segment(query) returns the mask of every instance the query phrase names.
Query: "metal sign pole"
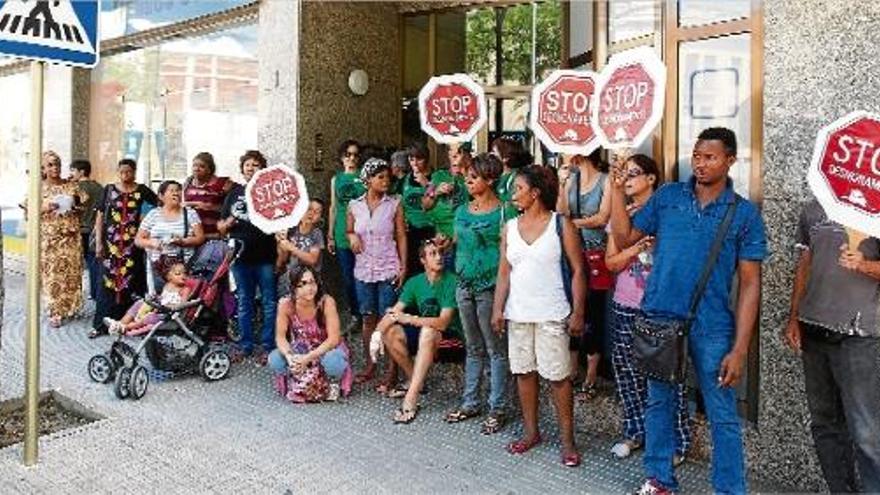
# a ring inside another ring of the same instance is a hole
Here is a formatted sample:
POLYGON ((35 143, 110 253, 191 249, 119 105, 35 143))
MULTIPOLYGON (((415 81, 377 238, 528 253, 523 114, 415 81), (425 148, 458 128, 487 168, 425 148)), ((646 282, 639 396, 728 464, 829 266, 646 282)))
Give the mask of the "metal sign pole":
POLYGON ((27 207, 27 250, 28 258, 26 282, 27 290, 25 359, 25 423, 23 461, 26 466, 32 466, 37 463, 38 453, 38 437, 39 367, 40 327, 40 225, 42 201, 41 180, 44 69, 46 62, 35 61, 31 63, 32 100, 31 116, 29 185, 27 207))

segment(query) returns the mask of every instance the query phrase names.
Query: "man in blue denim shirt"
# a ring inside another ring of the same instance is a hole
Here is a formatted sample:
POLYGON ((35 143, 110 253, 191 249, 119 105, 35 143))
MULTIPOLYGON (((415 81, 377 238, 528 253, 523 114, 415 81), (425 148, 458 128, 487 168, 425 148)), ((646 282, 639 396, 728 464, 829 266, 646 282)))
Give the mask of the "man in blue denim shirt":
MULTIPOLYGON (((760 299, 761 261, 766 257, 766 240, 763 222, 757 207, 735 193, 728 172, 736 161, 737 146, 735 134, 726 128, 709 128, 700 133, 692 155, 693 178, 688 182, 668 184, 659 189, 631 221, 627 212, 623 188, 624 174, 615 166, 612 196, 611 230, 618 247, 627 248, 645 236, 656 236, 653 269, 648 281, 641 309, 650 317, 683 319, 687 316, 689 304, 719 226, 731 201, 736 203, 734 217, 700 303, 688 338, 689 356, 694 367, 710 424, 713 448, 712 484, 716 493, 746 493, 746 481, 741 428, 737 410, 736 385, 742 376, 749 345, 753 335, 760 299), (740 278, 735 316, 729 305, 734 274, 740 278)), ((653 494, 670 493, 677 489, 673 463, 675 443, 676 386, 666 382, 649 380, 646 414, 646 449, 644 464, 647 479, 638 493, 653 494)))

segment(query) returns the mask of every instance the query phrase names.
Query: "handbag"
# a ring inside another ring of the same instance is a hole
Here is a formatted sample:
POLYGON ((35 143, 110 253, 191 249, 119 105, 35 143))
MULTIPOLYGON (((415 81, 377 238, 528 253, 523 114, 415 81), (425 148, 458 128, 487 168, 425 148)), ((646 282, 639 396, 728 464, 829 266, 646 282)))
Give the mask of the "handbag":
POLYGON ((638 368, 649 378, 670 383, 681 383, 686 379, 687 367, 687 337, 695 319, 697 308, 707 286, 711 273, 719 255, 723 242, 732 222, 736 205, 736 199, 728 207, 724 218, 718 228, 708 257, 691 299, 688 313, 685 319, 654 319, 641 312, 636 315, 633 336, 633 354, 638 368))
MULTIPOLYGON (((103 215, 104 222, 106 222, 109 215, 109 211, 110 203, 108 196, 110 189, 113 186, 109 184, 104 187, 102 194, 102 198, 104 202, 103 215)), ((96 253, 96 226, 93 226, 89 234, 88 241, 88 246, 87 246, 89 253, 96 253)))
MULTIPOLYGON (((589 290, 602 291, 606 291, 611 289, 615 277, 607 267, 605 260, 605 249, 584 249, 584 257, 587 264, 588 272, 587 282, 589 290)), ((580 172, 576 167, 573 173, 575 200, 574 218, 581 218, 580 172)))

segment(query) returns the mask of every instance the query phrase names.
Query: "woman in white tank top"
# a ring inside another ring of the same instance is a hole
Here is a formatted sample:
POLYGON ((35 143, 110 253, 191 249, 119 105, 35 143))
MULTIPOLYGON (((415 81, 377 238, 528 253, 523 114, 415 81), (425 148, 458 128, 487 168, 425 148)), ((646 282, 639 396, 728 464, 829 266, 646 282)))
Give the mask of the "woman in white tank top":
POLYGON ((549 168, 533 165, 519 170, 514 183, 513 202, 522 212, 521 216, 506 223, 502 237, 500 262, 493 309, 493 326, 498 333, 507 330, 511 371, 516 377, 523 416, 524 431, 521 439, 508 444, 507 449, 511 454, 522 454, 542 442, 538 426, 538 375, 550 381, 553 400, 557 410, 562 447, 561 462, 568 467, 579 466, 581 459, 573 438, 573 394, 570 374, 569 335, 579 335, 583 328, 586 293, 586 282, 578 232, 569 219, 559 216, 550 209, 556 203, 559 187, 555 173, 549 168), (564 255, 571 269, 571 305, 563 281, 562 260, 564 255))

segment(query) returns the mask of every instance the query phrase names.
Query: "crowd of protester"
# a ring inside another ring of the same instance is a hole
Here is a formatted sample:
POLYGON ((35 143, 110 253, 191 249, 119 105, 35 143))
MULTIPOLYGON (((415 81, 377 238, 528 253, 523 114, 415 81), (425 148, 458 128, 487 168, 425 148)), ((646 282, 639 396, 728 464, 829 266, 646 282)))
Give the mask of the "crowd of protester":
MULTIPOLYGON (((691 406, 686 386, 645 376, 635 360, 633 334, 639 318, 685 318, 703 262, 726 215, 731 218, 693 316, 687 349, 710 427, 713 449, 712 485, 718 493, 746 492, 745 464, 735 388, 743 374, 759 303, 761 263, 767 254, 765 230, 757 207, 734 192, 728 173, 737 156, 736 136, 728 129, 711 127, 700 134, 691 157, 692 179, 663 185, 656 161, 645 155, 614 154, 611 167, 600 154, 565 156, 556 170, 536 164, 518 140, 500 136, 485 154, 473 155, 467 144, 448 147, 445 166, 420 142, 386 156, 349 139, 340 145, 328 203, 313 198, 299 226, 273 236, 250 224, 244 186, 268 161, 259 151, 246 151, 239 162, 243 185, 218 175, 211 153, 200 153, 192 160, 192 175, 182 182, 164 181, 156 191, 135 182, 136 162, 120 160, 116 181, 103 187, 90 179, 91 165, 82 159, 71 163, 72 180, 62 179, 59 155, 48 151, 43 158, 43 284, 51 325, 62 326, 83 304, 78 282, 85 265, 96 307, 90 338, 110 332, 142 333, 151 315, 137 300, 151 292, 168 301, 185 300, 185 264, 201 245, 232 237, 243 247, 232 268, 240 334, 240 356, 271 367, 277 392, 292 402, 317 402, 349 395, 357 383, 402 401, 392 420, 405 425, 416 420, 427 376, 444 341, 462 340, 465 351, 461 401, 444 416, 450 424, 481 417, 480 432, 493 435, 507 426, 513 414, 507 382, 514 377, 523 427, 521 436, 506 446, 511 454, 524 454, 544 440, 539 426, 540 379, 546 380, 558 423, 561 464, 573 467, 582 462, 574 434, 574 398, 593 399, 605 353, 622 411, 621 435, 610 454, 622 459, 643 448, 646 480, 639 493, 669 493, 678 488, 674 470, 686 459, 691 442, 691 406), (342 306, 325 288, 324 275, 331 259, 342 272, 342 306), (360 331, 364 367, 355 375, 347 335, 360 331), (486 376, 486 399, 480 392, 486 376)), ((856 249, 845 247, 846 233, 813 202, 803 212, 796 242, 801 250, 786 340, 803 355, 813 432, 823 471, 832 491, 880 490, 880 374, 876 371, 880 328, 877 319, 880 242, 870 237, 856 249)))

